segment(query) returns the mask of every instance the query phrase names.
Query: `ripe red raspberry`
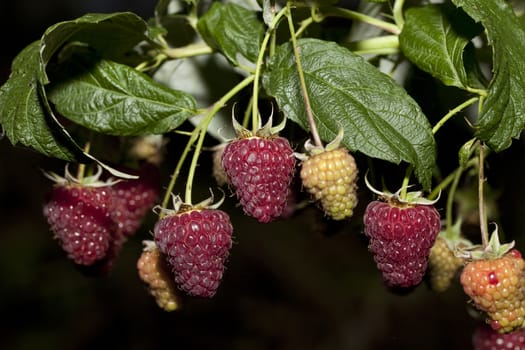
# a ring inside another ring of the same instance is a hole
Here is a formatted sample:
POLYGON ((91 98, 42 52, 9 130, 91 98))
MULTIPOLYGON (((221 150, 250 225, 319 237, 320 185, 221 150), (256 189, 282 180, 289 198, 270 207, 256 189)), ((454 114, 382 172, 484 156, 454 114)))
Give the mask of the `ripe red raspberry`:
POLYGON ((153 208, 158 198, 160 191, 160 176, 158 168, 150 163, 144 163, 138 171, 134 171, 130 169, 122 169, 124 172, 139 176, 138 179, 120 181, 111 186, 113 199, 111 212, 112 218, 117 224, 119 229, 124 236, 131 236, 139 229, 143 219, 148 212, 153 208))
POLYGON ((472 261, 465 266, 462 272, 460 280, 465 292, 473 301, 476 307, 487 314, 489 318, 487 321, 491 326, 495 330, 502 333, 509 332, 525 326, 525 262, 518 251, 514 249, 500 257, 492 259, 485 259, 472 261))
POLYGON ((193 209, 180 211, 175 214, 166 216, 157 222, 154 228, 155 241, 161 252, 166 255, 175 275, 175 280, 180 288, 192 296, 211 297, 215 294, 223 275, 225 261, 228 257, 232 242, 231 236, 233 229, 228 215, 223 211, 216 209, 193 209))
POLYGON ((110 215, 111 199, 111 190, 107 187, 91 187, 78 184, 57 184, 52 190, 43 208, 43 213, 63 248, 74 262, 81 265, 91 265, 105 257, 109 247, 115 227, 110 215))
POLYGON ((358 202, 356 193, 357 187, 356 183, 357 179, 357 167, 353 157, 344 147, 331 150, 324 150, 307 158, 302 164, 300 175, 304 186, 313 197, 320 202, 325 214, 335 220, 340 220, 351 217, 354 209, 358 202))
POLYGON ((492 328, 486 325, 482 325, 474 332, 472 340, 474 350, 525 350, 525 329, 520 329, 510 333, 503 334, 493 330, 492 328))
POLYGON ((147 284, 149 292, 155 299, 158 306, 166 311, 173 311, 179 308, 179 302, 174 281, 164 257, 156 246, 154 242, 150 241, 144 241, 144 248, 142 253, 137 262, 137 267, 139 276, 143 282, 147 284))
POLYGON ((374 201, 367 206, 364 217, 365 234, 370 238, 369 249, 374 255, 374 259, 388 286, 405 288, 414 286, 420 283, 426 271, 429 253, 439 232, 441 226, 439 213, 432 205, 412 204, 398 204, 393 201, 389 203, 374 201))
POLYGON ((293 176, 295 165, 295 159, 289 143, 285 138, 276 136, 264 137, 253 136, 234 140, 227 145, 222 158, 222 164, 231 184, 235 190, 245 213, 256 218, 259 222, 266 223, 280 217, 286 206, 290 184, 293 176))

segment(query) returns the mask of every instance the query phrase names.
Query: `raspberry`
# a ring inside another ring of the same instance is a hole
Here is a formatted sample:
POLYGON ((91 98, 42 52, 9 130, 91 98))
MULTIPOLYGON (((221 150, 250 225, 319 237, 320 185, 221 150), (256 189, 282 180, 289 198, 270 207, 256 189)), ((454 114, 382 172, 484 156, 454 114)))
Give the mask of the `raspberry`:
POLYGON ((374 259, 388 286, 405 288, 414 286, 420 283, 425 273, 430 250, 440 230, 440 215, 432 205, 387 203, 379 201, 373 201, 367 206, 364 217, 365 233, 370 238, 369 249, 374 255, 374 259))
POLYGON ((224 263, 228 256, 232 243, 231 237, 233 229, 228 215, 223 211, 216 209, 192 209, 167 216, 157 222, 154 228, 155 241, 162 253, 167 255, 167 259, 175 275, 175 280, 180 288, 192 296, 211 297, 215 294, 223 275, 224 263))
POLYGON ((456 273, 463 264, 463 260, 455 256, 453 252, 449 247, 445 239, 440 237, 438 237, 434 245, 431 249, 429 258, 430 278, 431 288, 437 292, 443 292, 449 287, 456 273))
POLYGON ((222 159, 223 167, 231 184, 235 190, 245 213, 255 218, 260 222, 266 223, 280 217, 286 205, 289 189, 295 166, 295 160, 292 149, 288 141, 282 137, 261 137, 253 136, 232 141, 226 146, 222 159))
POLYGON ((222 143, 213 148, 213 153, 212 157, 213 163, 212 172, 215 179, 218 185, 222 186, 229 183, 228 177, 224 170, 222 163, 222 159, 226 145, 225 143, 222 143))
POLYGON ((357 204, 356 188, 357 170, 355 161, 352 155, 344 148, 338 148, 333 150, 321 152, 310 157, 302 163, 302 168, 300 173, 303 185, 307 190, 315 199, 320 201, 325 214, 336 220, 340 220, 353 216, 353 210, 357 204))
POLYGON ((174 282, 165 260, 153 241, 144 241, 145 246, 141 255, 137 262, 137 267, 139 276, 143 282, 147 284, 149 292, 155 299, 159 307, 167 311, 173 311, 179 308, 179 302, 174 282))
POLYGON ((477 328, 472 336, 473 350, 525 350, 525 329, 520 329, 510 333, 503 334, 493 330, 492 328, 486 325, 483 325, 477 328))
POLYGON ((77 264, 84 265, 92 265, 106 256, 115 227, 110 215, 111 199, 111 190, 107 187, 91 187, 73 184, 61 184, 53 188, 43 208, 44 215, 67 255, 77 264))
POLYGON ((160 175, 157 167, 149 163, 144 163, 138 172, 130 169, 123 169, 125 172, 140 176, 138 179, 121 181, 111 186, 112 190, 112 218, 117 224, 120 231, 126 236, 132 236, 140 227, 143 219, 147 213, 151 210, 158 198, 160 190, 160 175))
POLYGON ((83 274, 90 276, 96 277, 107 276, 111 271, 120 253, 122 247, 127 239, 119 230, 115 229, 111 231, 113 232, 109 242, 109 246, 106 253, 102 259, 98 260, 93 264, 88 266, 79 265, 78 267, 83 274))
POLYGON ((524 326, 525 316, 525 262, 518 251, 514 249, 499 258, 476 260, 467 264, 463 270, 460 280, 465 293, 472 299, 476 307, 481 311, 487 313, 492 328, 502 333, 511 331, 524 326))

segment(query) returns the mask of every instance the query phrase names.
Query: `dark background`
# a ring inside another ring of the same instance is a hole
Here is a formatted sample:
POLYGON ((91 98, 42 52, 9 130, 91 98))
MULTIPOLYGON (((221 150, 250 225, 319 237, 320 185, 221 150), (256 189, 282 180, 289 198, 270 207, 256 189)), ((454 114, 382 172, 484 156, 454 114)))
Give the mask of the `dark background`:
MULTIPOLYGON (((181 311, 166 313, 158 308, 137 276, 135 265, 141 250, 141 240, 149 238, 154 216, 150 216, 140 232, 127 242, 111 275, 101 279, 84 276, 68 261, 51 234, 42 214, 42 200, 52 184, 41 174, 41 169, 61 170, 63 164, 22 148, 12 146, 6 138, 0 141, 0 314, 3 320, 0 332, 0 349, 154 349, 168 346, 179 349, 370 349, 469 349, 472 333, 478 322, 468 315, 466 299, 457 282, 445 293, 436 296, 424 283, 407 295, 397 295, 386 290, 367 248, 367 241, 362 233, 361 218, 366 203, 372 198, 360 179, 360 204, 351 223, 335 223, 325 220, 313 205, 298 212, 289 220, 263 225, 243 215, 230 197, 222 208, 230 213, 235 230, 235 241, 223 282, 215 298, 204 300, 184 297, 181 311)), ((72 19, 89 12, 134 11, 146 19, 152 14, 156 1, 127 0, 53 1, 20 0, 0 2, 2 45, 0 52, 0 84, 7 79, 11 60, 26 45, 39 38, 46 28, 59 21, 72 19)), ((488 171, 494 186, 500 190, 500 211, 510 237, 519 237, 521 191, 513 191, 511 183, 518 189, 522 183, 519 167, 523 158, 521 142, 517 142, 509 151, 497 156, 488 171)), ((451 90, 439 90, 426 75, 416 71, 415 96, 429 115, 443 115, 447 109, 434 99, 437 93, 450 100, 451 90)), ((437 140, 445 148, 439 154, 444 169, 455 167, 457 146, 466 140, 465 135, 458 135, 459 144, 437 140)), ((177 158, 174 154, 163 167, 163 184, 167 184, 177 158)), ((209 174, 210 157, 204 154, 199 174, 209 174)), ((205 189, 213 179, 206 177, 197 180, 205 189)), ((366 159, 357 154, 360 169, 367 169, 366 159)), ((438 205, 444 215, 444 201, 438 205)), ((175 155, 175 146, 170 149, 175 155)))

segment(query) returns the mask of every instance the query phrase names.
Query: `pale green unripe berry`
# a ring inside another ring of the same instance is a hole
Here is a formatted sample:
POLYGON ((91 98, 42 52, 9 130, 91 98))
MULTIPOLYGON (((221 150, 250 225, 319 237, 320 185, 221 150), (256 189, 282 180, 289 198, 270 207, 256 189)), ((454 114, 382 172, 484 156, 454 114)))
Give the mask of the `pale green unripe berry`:
POLYGON ((326 215, 335 220, 340 220, 351 217, 354 209, 358 201, 356 193, 357 187, 356 183, 358 171, 354 158, 345 148, 338 148, 334 150, 325 151, 311 156, 302 163, 301 176, 303 186, 315 199, 319 201, 326 215))

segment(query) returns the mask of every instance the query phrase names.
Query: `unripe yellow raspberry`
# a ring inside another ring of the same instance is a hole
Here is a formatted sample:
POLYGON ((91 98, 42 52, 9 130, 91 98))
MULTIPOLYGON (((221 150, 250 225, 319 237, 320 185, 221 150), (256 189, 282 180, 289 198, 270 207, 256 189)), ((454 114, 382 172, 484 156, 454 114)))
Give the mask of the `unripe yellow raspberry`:
POLYGON ((154 243, 150 241, 145 241, 145 247, 137 263, 138 274, 141 280, 147 284, 149 292, 155 299, 159 307, 167 311, 173 311, 179 308, 179 303, 175 284, 173 279, 169 273, 162 255, 154 243))
POLYGON ((430 276, 430 284, 433 290, 437 292, 442 292, 449 288, 456 273, 463 264, 463 260, 455 256, 447 244, 444 238, 438 237, 430 252, 429 260, 430 276))
POLYGON ((302 180, 302 184, 306 189, 315 199, 319 201, 326 215, 335 220, 340 220, 351 217, 354 209, 358 201, 356 192, 357 190, 357 176, 358 170, 353 156, 344 148, 339 148, 332 150, 327 150, 311 156, 303 162, 300 175, 302 180))

